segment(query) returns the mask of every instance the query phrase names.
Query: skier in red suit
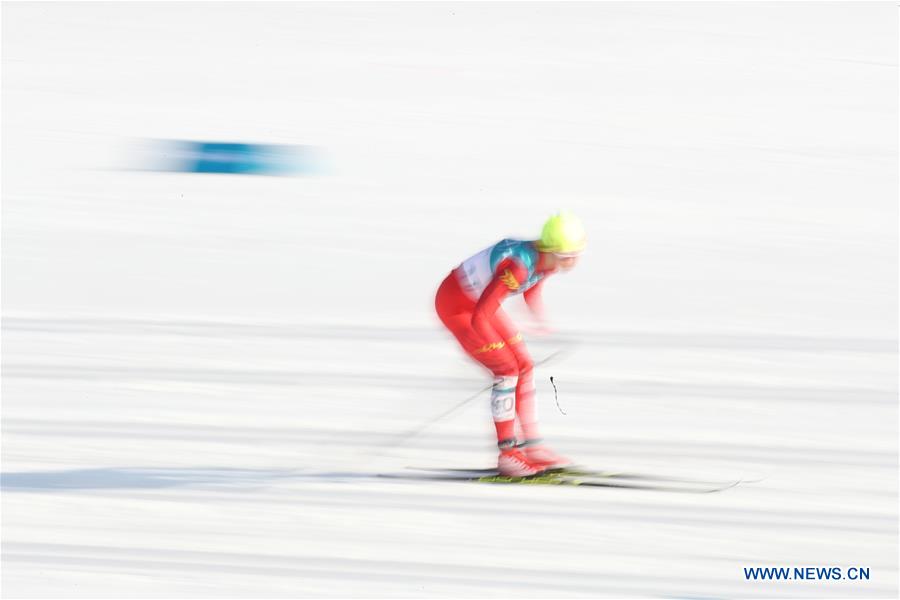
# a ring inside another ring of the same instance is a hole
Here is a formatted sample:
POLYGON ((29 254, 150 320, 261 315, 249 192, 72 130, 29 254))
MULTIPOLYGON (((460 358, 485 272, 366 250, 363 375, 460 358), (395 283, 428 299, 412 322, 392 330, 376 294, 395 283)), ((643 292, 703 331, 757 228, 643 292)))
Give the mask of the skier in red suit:
POLYGON ((500 305, 509 296, 523 294, 525 302, 540 321, 544 319, 541 291, 545 279, 556 272, 569 270, 574 267, 586 243, 585 231, 579 219, 572 214, 563 212, 552 217, 545 223, 540 240, 519 240, 505 239, 464 261, 445 278, 436 295, 435 306, 440 319, 470 356, 491 371, 494 379, 491 396, 491 407, 499 446, 498 469, 501 475, 518 477, 534 475, 550 469, 563 467, 571 463, 543 443, 536 418, 532 361, 521 334, 500 305))

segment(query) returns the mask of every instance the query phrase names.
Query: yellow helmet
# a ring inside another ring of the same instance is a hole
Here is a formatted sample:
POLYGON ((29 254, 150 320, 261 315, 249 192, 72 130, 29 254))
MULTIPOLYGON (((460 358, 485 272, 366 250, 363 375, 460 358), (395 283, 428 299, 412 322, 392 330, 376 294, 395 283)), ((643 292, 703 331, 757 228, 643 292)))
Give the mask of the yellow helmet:
POLYGON ((541 237, 538 243, 538 249, 543 252, 550 252, 558 254, 569 254, 573 255, 581 253, 586 245, 586 234, 581 220, 571 213, 564 211, 550 217, 543 226, 541 237))

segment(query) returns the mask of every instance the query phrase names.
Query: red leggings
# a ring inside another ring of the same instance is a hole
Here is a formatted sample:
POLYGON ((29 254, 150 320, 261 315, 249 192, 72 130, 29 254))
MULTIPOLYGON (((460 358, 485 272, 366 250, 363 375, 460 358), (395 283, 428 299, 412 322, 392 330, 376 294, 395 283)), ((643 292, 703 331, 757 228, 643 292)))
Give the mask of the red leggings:
MULTIPOLYGON (((472 321, 476 303, 464 293, 452 271, 442 283, 436 295, 435 306, 438 316, 446 327, 456 338, 467 354, 488 369, 496 377, 516 377, 515 398, 515 410, 521 431, 526 439, 539 438, 534 403, 533 363, 521 335, 517 334, 506 340, 496 331, 515 331, 514 327, 505 312, 501 308, 493 315, 494 335, 488 340, 473 328, 472 321)), ((514 436, 512 422, 499 421, 495 413, 495 421, 500 441, 514 436)))

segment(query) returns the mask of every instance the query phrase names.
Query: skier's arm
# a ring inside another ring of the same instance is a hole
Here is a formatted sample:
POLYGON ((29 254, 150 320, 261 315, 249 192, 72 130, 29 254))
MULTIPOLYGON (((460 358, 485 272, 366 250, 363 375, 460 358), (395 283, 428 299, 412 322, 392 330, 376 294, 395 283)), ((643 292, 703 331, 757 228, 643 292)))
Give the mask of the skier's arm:
POLYGON ((545 321, 545 312, 542 294, 542 290, 544 279, 542 278, 533 286, 524 292, 523 296, 526 303, 534 316, 541 322, 545 321))
POLYGON ((494 319, 494 315, 500 310, 500 304, 510 292, 515 290, 527 280, 527 269, 517 261, 508 259, 499 264, 494 276, 482 294, 475 308, 472 320, 472 326, 484 339, 494 341, 502 341, 511 339, 518 333, 508 319, 494 319), (501 336, 501 340, 496 340, 497 335, 501 336))
POLYGON ((540 279, 535 285, 524 292, 524 299, 535 319, 535 323, 527 328, 528 333, 535 335, 547 335, 555 332, 554 328, 548 324, 547 320, 541 291, 547 276, 545 274, 544 278, 540 279))

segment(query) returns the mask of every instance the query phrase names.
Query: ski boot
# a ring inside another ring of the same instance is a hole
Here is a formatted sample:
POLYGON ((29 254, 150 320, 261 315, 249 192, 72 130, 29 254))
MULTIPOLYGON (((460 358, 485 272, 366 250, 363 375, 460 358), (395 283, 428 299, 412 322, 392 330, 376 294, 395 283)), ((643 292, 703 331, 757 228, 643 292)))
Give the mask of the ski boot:
POLYGON ((542 472, 547 468, 533 462, 525 453, 517 447, 514 439, 510 440, 505 440, 499 444, 500 452, 498 459, 498 469, 499 475, 506 477, 529 477, 542 472))
POLYGON ((566 457, 558 454, 544 444, 542 439, 536 438, 519 443, 517 447, 525 456, 530 464, 542 470, 564 469, 573 465, 572 461, 566 457))

